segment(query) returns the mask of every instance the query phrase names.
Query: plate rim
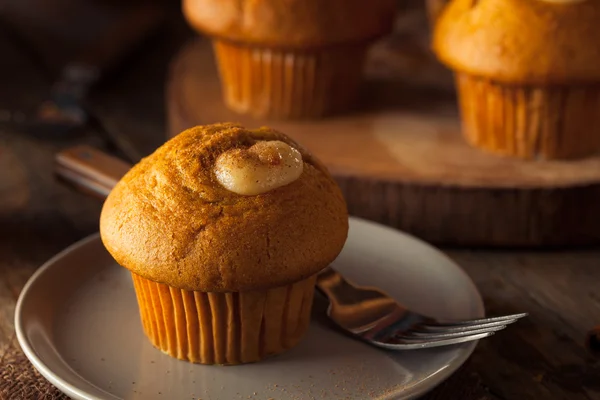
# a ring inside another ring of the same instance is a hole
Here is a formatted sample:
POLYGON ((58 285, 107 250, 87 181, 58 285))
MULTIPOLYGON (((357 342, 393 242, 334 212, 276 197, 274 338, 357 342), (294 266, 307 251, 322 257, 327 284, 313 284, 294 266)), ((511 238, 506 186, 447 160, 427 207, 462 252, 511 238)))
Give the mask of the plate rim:
POLYGON ((14 320, 16 337, 23 352, 38 372, 58 389, 69 396, 73 396, 78 399, 95 400, 104 400, 88 394, 67 382, 58 375, 52 372, 51 368, 43 362, 43 361, 33 348, 27 335, 24 331, 22 308, 28 294, 38 278, 49 270, 58 262, 76 250, 100 239, 100 233, 96 232, 85 237, 73 243, 57 253, 45 262, 33 273, 24 286, 19 295, 15 308, 15 315, 14 320))
MULTIPOLYGON (((37 371, 58 389, 71 397, 87 400, 108 400, 89 394, 74 386, 53 372, 51 368, 43 362, 42 357, 38 356, 24 330, 22 308, 33 286, 37 280, 57 263, 73 252, 93 242, 101 241, 99 232, 95 232, 73 243, 57 253, 42 264, 30 277, 19 294, 15 308, 14 325, 17 340, 23 352, 37 371)), ((359 217, 349 216, 349 221, 372 226, 381 229, 403 236, 407 239, 424 247, 448 261, 472 288, 477 307, 485 316, 485 308, 481 293, 472 279, 461 266, 442 251, 428 242, 398 229, 359 217)), ((407 395, 404 399, 413 399, 424 395, 438 386, 460 369, 473 353, 480 340, 465 343, 464 349, 448 366, 428 377, 429 385, 422 385, 409 389, 407 395)), ((111 399, 119 399, 111 395, 111 399)))

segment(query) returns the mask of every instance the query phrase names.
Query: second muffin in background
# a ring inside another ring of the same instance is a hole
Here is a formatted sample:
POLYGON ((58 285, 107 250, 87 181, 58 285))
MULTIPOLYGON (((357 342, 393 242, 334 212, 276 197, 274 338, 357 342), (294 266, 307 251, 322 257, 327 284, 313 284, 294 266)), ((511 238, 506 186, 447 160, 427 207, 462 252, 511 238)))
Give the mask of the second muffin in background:
POLYGON ((118 263, 131 271, 144 331, 154 346, 176 358, 204 364, 236 364, 254 362, 294 347, 303 337, 309 326, 316 274, 330 264, 342 250, 348 231, 348 217, 345 202, 336 183, 321 163, 284 134, 265 128, 250 130, 234 124, 216 124, 192 128, 179 134, 136 165, 119 181, 106 200, 100 217, 100 233, 104 245, 118 263))
POLYGON ((600 152, 600 36, 597 31, 600 18, 600 2, 593 0, 477 0, 453 0, 446 7, 437 21, 432 45, 439 59, 455 71, 463 132, 469 143, 484 150, 525 159, 569 159, 585 157, 600 152))
POLYGON ((241 0, 183 0, 183 12, 192 27, 212 38, 218 64, 225 103, 234 111, 262 118, 315 118, 346 111, 356 104, 362 79, 366 53, 371 42, 392 30, 397 0, 241 0))

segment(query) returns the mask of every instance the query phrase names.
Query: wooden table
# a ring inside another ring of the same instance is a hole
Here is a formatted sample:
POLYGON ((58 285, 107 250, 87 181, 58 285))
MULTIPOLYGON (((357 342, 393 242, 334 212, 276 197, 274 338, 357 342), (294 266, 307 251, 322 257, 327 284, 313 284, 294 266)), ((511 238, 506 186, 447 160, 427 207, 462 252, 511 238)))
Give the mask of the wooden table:
MULTIPOLYGON (((163 81, 169 55, 191 34, 177 18, 165 28, 166 32, 143 49, 136 58, 95 92, 91 101, 91 109, 108 132, 91 127, 73 137, 57 138, 36 138, 10 126, 0 128, 0 399, 52 399, 64 397, 34 371, 20 350, 15 338, 13 322, 15 302, 25 282, 43 262, 60 250, 97 230, 101 202, 71 189, 56 181, 53 175, 53 156, 60 149, 77 144, 89 144, 133 161, 150 152, 164 140, 163 81)), ((488 314, 529 311, 530 317, 498 335, 482 341, 469 361, 461 371, 428 395, 427 399, 473 400, 494 399, 567 399, 571 400, 600 399, 600 362, 584 349, 585 334, 595 324, 600 323, 600 249, 525 251, 470 249, 443 249, 467 271, 483 294, 488 314)), ((42 100, 51 82, 35 58, 16 43, 14 35, 0 26, 0 110, 30 107, 42 100)))

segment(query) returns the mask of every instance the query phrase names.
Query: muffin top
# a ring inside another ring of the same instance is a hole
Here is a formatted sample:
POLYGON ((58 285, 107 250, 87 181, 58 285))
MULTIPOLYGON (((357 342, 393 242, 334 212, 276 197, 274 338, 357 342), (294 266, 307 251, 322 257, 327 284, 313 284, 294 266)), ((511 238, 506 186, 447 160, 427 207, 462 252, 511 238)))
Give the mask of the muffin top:
POLYGON ((322 164, 287 136, 268 128, 248 130, 239 125, 226 123, 191 128, 174 137, 136 165, 118 182, 105 201, 100 218, 100 234, 105 247, 119 264, 147 279, 181 289, 208 292, 230 292, 264 289, 284 285, 309 277, 330 264, 340 252, 346 240, 348 228, 347 209, 340 189, 322 164))
POLYGON ((364 41, 376 38, 391 31, 396 9, 396 0, 207 0, 183 0, 183 11, 189 23, 196 29, 209 35, 236 42, 272 47, 303 48, 364 41))
POLYGON ((439 59, 455 70, 500 81, 519 83, 562 84, 596 81, 600 78, 600 36, 597 31, 600 20, 600 2, 596 0, 452 0, 439 17, 434 31, 433 48, 439 59))

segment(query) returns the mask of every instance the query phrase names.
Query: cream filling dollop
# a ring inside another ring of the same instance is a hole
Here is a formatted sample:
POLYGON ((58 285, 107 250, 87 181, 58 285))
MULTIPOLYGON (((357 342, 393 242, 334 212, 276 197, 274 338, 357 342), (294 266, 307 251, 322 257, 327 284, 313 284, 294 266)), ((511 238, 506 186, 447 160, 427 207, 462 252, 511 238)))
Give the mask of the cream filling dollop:
POLYGON ((218 157, 215 163, 214 172, 219 183, 229 191, 242 195, 255 195, 267 192, 290 183, 299 178, 302 173, 304 164, 301 153, 296 149, 281 141, 260 141, 246 149, 235 149, 225 152, 218 157))

